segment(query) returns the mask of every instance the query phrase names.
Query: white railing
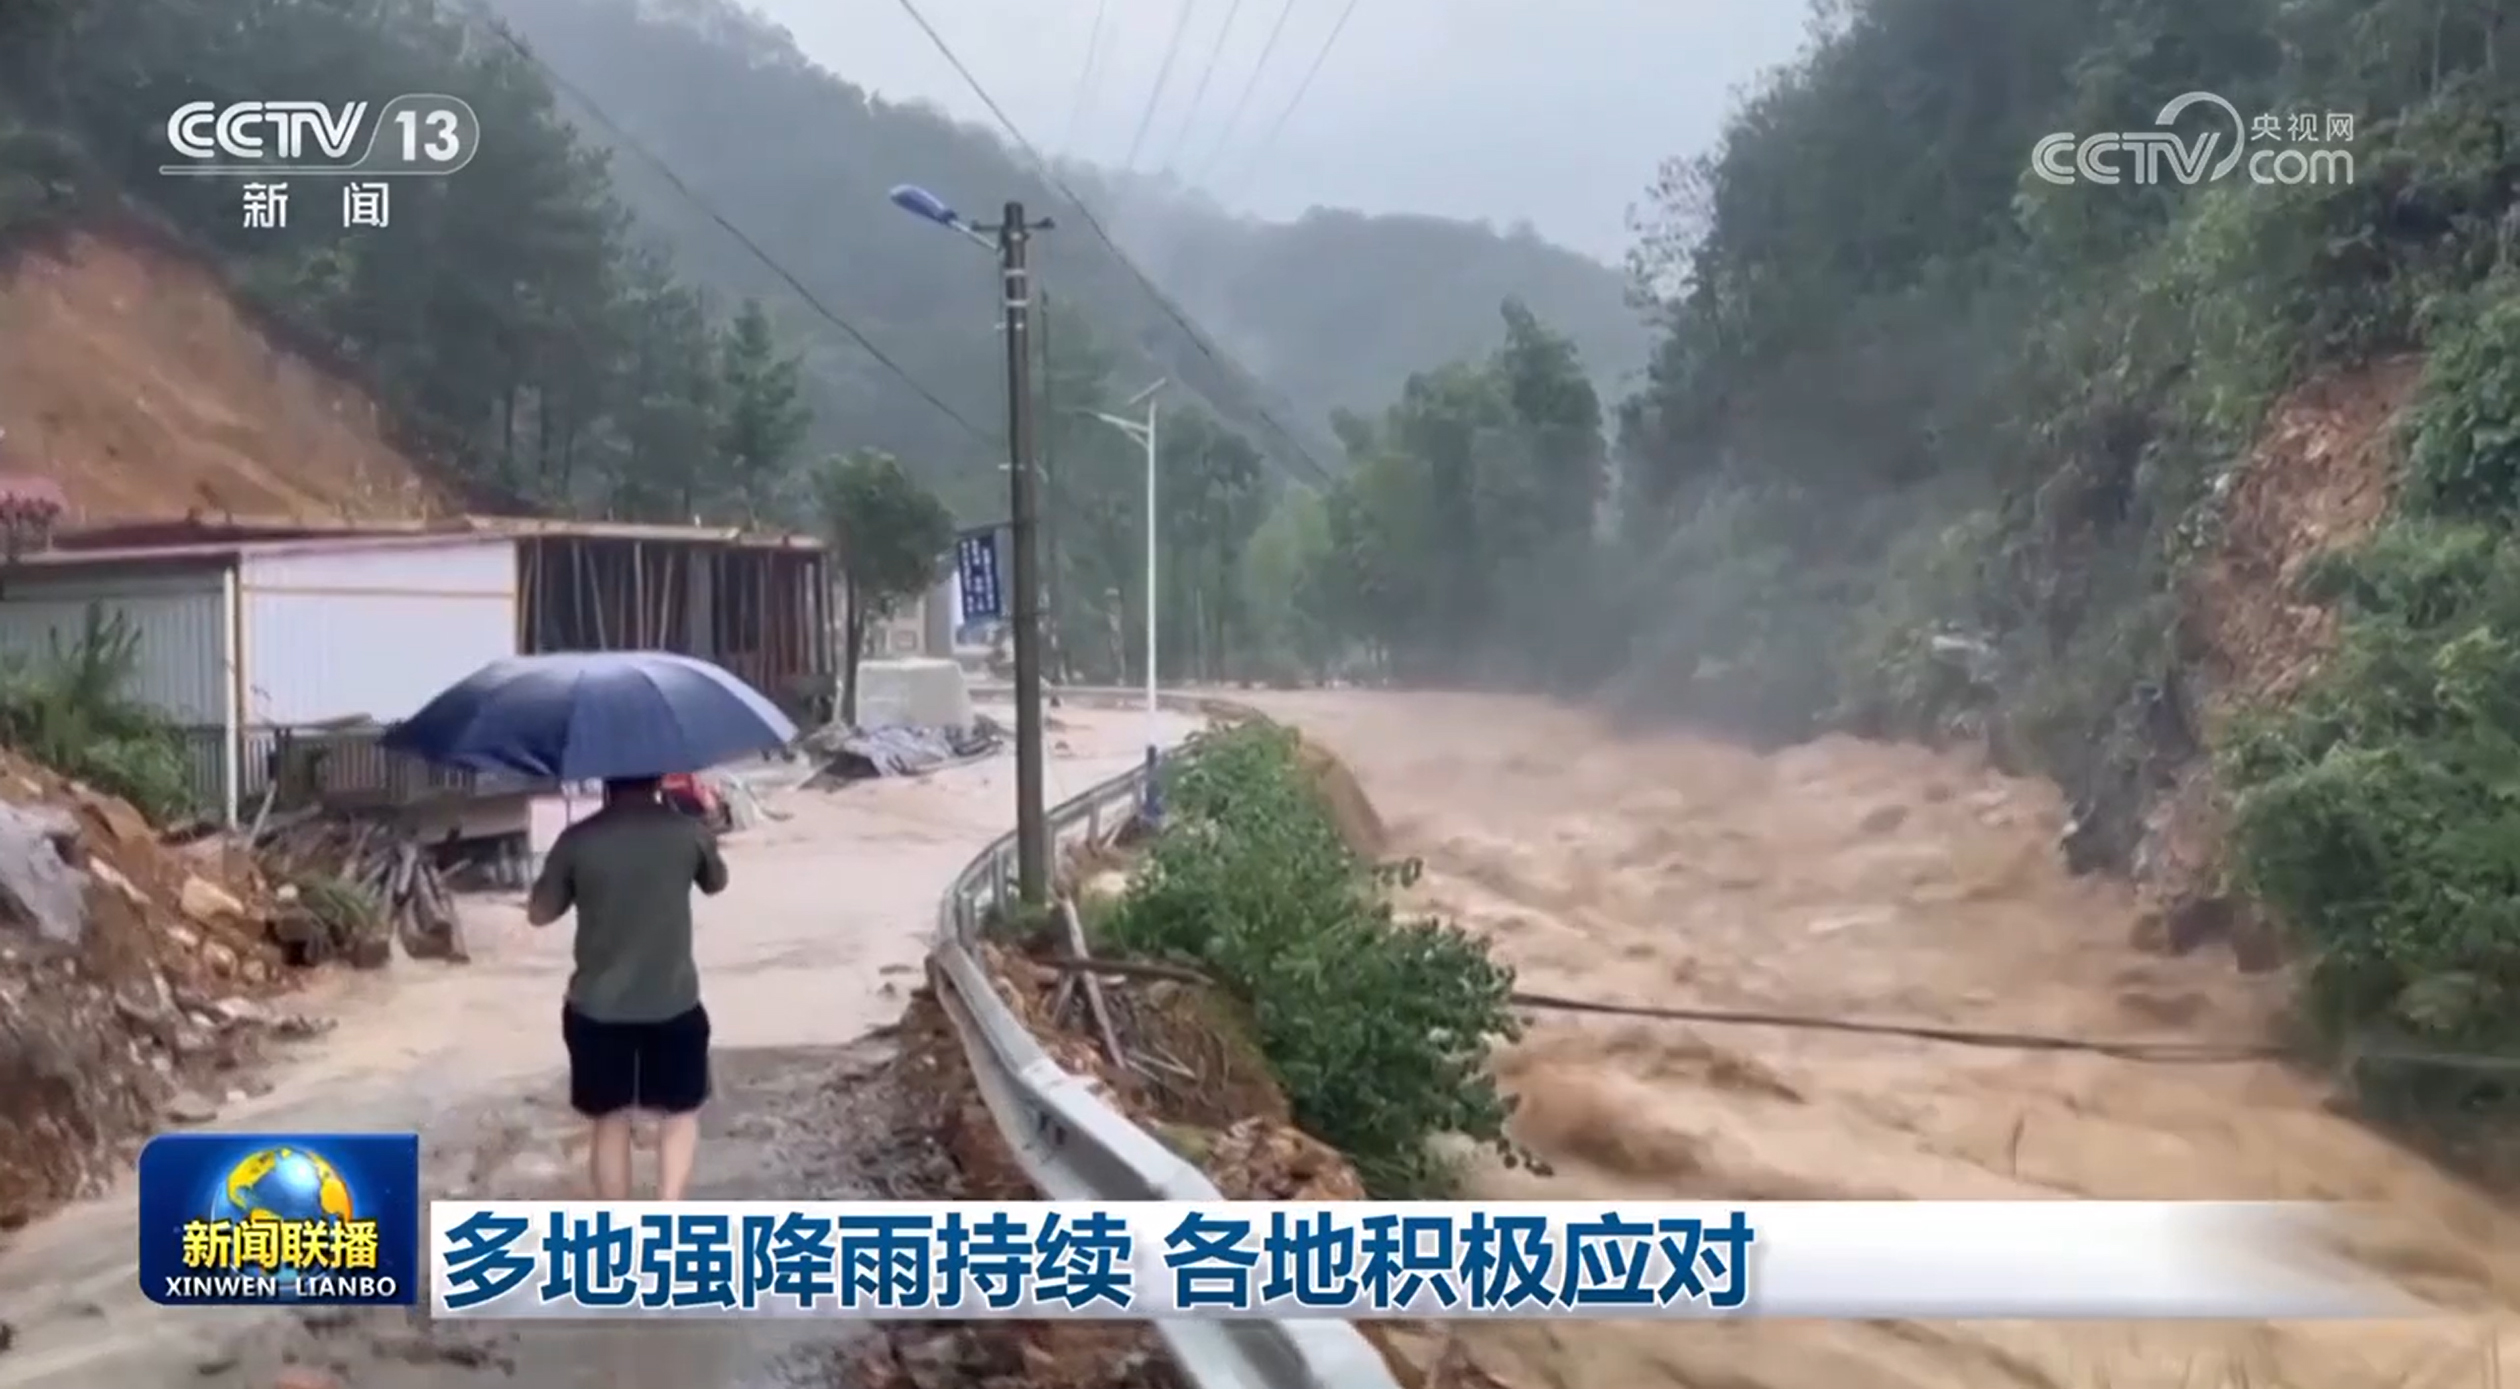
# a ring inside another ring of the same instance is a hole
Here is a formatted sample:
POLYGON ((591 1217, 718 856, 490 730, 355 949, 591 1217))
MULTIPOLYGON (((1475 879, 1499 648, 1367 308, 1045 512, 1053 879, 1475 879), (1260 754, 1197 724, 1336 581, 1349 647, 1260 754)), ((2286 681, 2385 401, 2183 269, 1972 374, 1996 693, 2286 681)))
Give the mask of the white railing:
MULTIPOLYGON (((1224 1198, 1205 1175, 1105 1103, 1082 1079, 1060 1068, 1001 999, 973 946, 990 918, 1015 895, 1016 845, 1012 831, 995 842, 957 876, 942 902, 928 973, 963 1045, 983 1100, 1028 1177, 1047 1199, 1109 1201, 1218 1201, 1224 1198)), ((1154 1324, 1178 1367, 1198 1389, 1397 1389, 1397 1381, 1379 1353, 1354 1327, 1333 1320, 1159 1321, 1154 1324)), ((1144 767, 1083 792, 1049 812, 1053 860, 1065 845, 1096 841, 1126 823, 1144 793, 1144 767)), ((1144 696, 1132 690, 1066 688, 1058 696, 1069 703, 1138 705, 1144 696)), ((1180 712, 1254 714, 1219 702, 1164 695, 1163 704, 1180 712)))

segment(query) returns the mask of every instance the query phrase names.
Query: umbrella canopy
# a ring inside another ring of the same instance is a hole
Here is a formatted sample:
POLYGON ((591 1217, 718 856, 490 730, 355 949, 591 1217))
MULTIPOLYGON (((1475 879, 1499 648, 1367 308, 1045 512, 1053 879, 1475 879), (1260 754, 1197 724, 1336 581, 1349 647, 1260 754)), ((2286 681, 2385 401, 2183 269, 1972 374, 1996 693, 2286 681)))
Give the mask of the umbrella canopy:
POLYGON ((569 781, 650 777, 700 771, 737 758, 786 745, 798 730, 770 701, 735 675, 711 663, 663 651, 548 653, 495 661, 440 694, 384 735, 384 746, 444 765, 569 781))

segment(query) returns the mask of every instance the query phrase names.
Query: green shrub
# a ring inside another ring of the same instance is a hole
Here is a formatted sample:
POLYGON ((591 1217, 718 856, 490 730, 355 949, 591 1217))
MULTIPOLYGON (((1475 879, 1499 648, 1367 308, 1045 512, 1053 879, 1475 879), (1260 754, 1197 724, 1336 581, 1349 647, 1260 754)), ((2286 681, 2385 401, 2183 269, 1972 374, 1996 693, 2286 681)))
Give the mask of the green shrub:
POLYGON ((1507 1003, 1513 977, 1468 933, 1437 920, 1399 918, 1376 889, 1371 866, 1351 852, 1298 756, 1295 736, 1286 730, 1254 725, 1206 734, 1169 776, 1168 824, 1155 841, 1140 880, 1102 927, 1119 951, 1192 963, 1241 997, 1252 1011, 1259 1046, 1287 1093, 1298 1124, 1348 1154, 1371 1189, 1392 1196, 1436 1194, 1449 1176, 1428 1145, 1436 1134, 1461 1134, 1516 1157, 1504 1134, 1511 1104, 1497 1089, 1487 1067, 1492 1043, 1520 1035, 1507 1003))
MULTIPOLYGON (((2341 649, 2290 708, 2262 713, 2237 729, 2222 750, 2226 780, 2238 791, 2232 852, 2240 883, 2274 908, 2310 950, 2306 1003, 2311 1019, 2333 1037, 2386 1033, 2445 1048, 2479 1050, 2520 1048, 2520 548, 2507 536, 2474 525, 2398 521, 2359 552, 2314 574, 2316 590, 2342 603, 2347 618, 2341 649)), ((2473 1088, 2451 1072, 2419 1083, 2440 1098, 2472 1099, 2473 1088)))
POLYGON ((138 665, 140 633, 121 615, 91 604, 79 639, 65 649, 56 637, 48 661, 17 661, 0 670, 0 740, 56 771, 127 800, 158 824, 185 818, 197 808, 182 744, 171 726, 126 694, 138 665))
POLYGON ((2475 297, 2473 317, 2443 326, 2428 362, 2423 392, 2409 419, 2410 501, 2438 515, 2508 518, 2520 513, 2520 298, 2503 285, 2502 292, 2482 292, 2475 297))

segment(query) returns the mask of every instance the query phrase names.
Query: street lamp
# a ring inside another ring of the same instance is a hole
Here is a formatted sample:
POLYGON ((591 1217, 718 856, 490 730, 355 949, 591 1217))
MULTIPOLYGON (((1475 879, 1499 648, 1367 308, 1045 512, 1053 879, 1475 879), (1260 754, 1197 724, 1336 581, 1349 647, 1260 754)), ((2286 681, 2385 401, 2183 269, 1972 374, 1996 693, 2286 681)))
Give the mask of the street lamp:
POLYGON ((1008 380, 1010 511, 1014 599, 1012 617, 1015 665, 1018 881, 1021 900, 1035 906, 1046 904, 1050 846, 1044 797, 1042 679, 1040 656, 1040 581, 1036 549, 1037 511, 1029 338, 1031 295, 1027 253, 1031 232, 1052 228, 1050 219, 1027 220, 1021 202, 1008 201, 997 226, 974 225, 935 194, 906 183, 890 189, 888 199, 901 210, 972 240, 997 254, 1002 275, 1008 380))
POLYGON ((954 231, 976 242, 994 253, 1000 250, 1000 242, 972 224, 936 195, 916 185, 904 184, 892 187, 887 198, 897 207, 915 216, 954 231))
POLYGON ((1145 455, 1145 655, 1144 673, 1148 776, 1147 781, 1147 808, 1152 820, 1158 806, 1154 772, 1160 740, 1158 694, 1157 639, 1158 516, 1157 507, 1158 452, 1157 435, 1158 403, 1155 398, 1168 381, 1162 377, 1124 402, 1123 408, 1145 405, 1143 422, 1101 411, 1084 411, 1141 444, 1145 455))

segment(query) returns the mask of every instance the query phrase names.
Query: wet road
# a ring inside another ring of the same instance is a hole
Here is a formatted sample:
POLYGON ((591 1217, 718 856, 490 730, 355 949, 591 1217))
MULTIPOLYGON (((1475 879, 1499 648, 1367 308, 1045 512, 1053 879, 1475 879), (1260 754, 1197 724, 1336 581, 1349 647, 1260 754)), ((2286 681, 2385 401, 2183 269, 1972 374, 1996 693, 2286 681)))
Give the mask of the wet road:
MULTIPOLYGON (((846 1197, 881 1193, 904 1178, 875 1087, 885 1052, 867 1036, 897 1018, 924 955, 938 897, 954 873, 1012 823, 1012 759, 1005 755, 928 777, 772 795, 777 815, 729 840, 730 890, 699 905, 698 950, 722 1071, 695 1182, 696 1195, 846 1197)), ((306 1319, 225 1309, 169 1310, 146 1304, 135 1287, 132 1196, 126 1191, 69 1209, 14 1236, 0 1256, 0 1315, 16 1327, 16 1345, 0 1357, 0 1389, 263 1389, 287 1361, 332 1367, 358 1389, 438 1389, 496 1381, 543 1388, 732 1389, 832 1380, 825 1363, 840 1341, 830 1323, 806 1341, 802 1329, 746 1324, 534 1329, 513 1335, 470 1324, 431 1328, 399 1314, 306 1319)), ((274 1073, 271 1093, 225 1112, 212 1128, 421 1130, 426 1183, 434 1192, 531 1196, 570 1194, 583 1167, 578 1126, 565 1109, 556 1016, 568 961, 568 922, 533 931, 513 900, 466 903, 471 966, 402 962, 376 975, 336 977, 296 1004, 342 1025, 274 1073)), ((1143 715, 1060 709, 1045 770, 1054 803, 1138 763, 1146 728, 1143 715)), ((1186 735, 1193 721, 1167 717, 1165 737, 1186 735)))

